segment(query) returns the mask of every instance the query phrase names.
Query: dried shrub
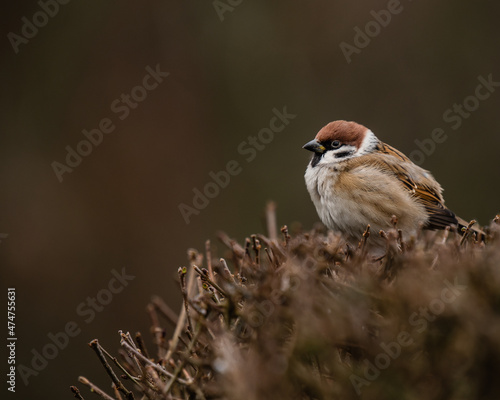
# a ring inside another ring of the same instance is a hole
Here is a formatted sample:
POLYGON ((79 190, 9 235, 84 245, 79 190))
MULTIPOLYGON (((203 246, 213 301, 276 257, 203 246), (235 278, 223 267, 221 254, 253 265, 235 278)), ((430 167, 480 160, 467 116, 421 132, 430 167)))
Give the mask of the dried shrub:
MULTIPOLYGON (((148 307, 156 353, 148 354, 141 334, 120 333, 121 345, 118 360, 107 353, 96 339, 90 343, 114 383, 114 397, 105 393, 82 376, 78 379, 104 399, 337 399, 500 399, 500 384, 497 378, 500 367, 500 228, 498 215, 486 229, 486 243, 478 242, 473 231, 467 231, 464 236, 447 231, 423 231, 411 242, 403 243, 397 229, 381 233, 387 243, 384 254, 377 258, 368 249, 370 234, 368 229, 357 248, 346 245, 341 237, 320 228, 309 232, 290 235, 284 226, 280 239, 276 235, 274 217, 271 212, 268 216, 269 236, 253 235, 241 245, 224 234, 218 235, 229 250, 223 259, 213 258, 208 241, 204 257, 194 250, 189 251, 190 267, 179 269, 179 278, 184 304, 178 316, 156 296, 148 307), (174 335, 167 339, 164 322, 175 325, 174 335)), ((72 386, 76 398, 83 398, 79 390, 72 386)))

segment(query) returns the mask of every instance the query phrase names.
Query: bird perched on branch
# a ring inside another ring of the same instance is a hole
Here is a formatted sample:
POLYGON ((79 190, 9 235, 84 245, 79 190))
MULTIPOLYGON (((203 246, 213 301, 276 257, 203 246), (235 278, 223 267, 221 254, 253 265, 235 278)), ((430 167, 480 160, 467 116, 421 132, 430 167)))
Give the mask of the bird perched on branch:
MULTIPOLYGON (((396 215, 398 224, 406 238, 416 233, 421 226, 427 229, 444 229, 451 226, 460 229, 468 224, 445 206, 442 194, 443 189, 430 173, 415 164, 401 152, 379 140, 372 131, 360 124, 343 120, 331 122, 321 129, 313 140, 302 147, 314 153, 305 173, 306 185, 320 218, 327 227, 335 231, 340 231, 353 242, 359 241, 368 224, 376 232, 393 228, 391 218, 396 215)), ((476 234, 484 235, 481 231, 476 234)))

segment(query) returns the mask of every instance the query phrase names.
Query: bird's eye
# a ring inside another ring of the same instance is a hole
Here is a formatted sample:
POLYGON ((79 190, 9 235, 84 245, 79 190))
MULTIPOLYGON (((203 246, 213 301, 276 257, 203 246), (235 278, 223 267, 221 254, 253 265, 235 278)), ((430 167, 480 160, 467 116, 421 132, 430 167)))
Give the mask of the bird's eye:
POLYGON ((337 140, 335 140, 331 143, 331 147, 334 149, 339 149, 337 148, 341 147, 341 142, 337 140))

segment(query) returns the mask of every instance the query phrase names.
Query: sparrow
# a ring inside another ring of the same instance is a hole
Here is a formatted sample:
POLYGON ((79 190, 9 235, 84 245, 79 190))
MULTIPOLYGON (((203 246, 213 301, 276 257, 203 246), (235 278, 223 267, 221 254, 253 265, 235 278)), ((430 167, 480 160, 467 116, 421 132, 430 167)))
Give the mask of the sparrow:
MULTIPOLYGON (((435 230, 450 227, 462 228, 466 223, 445 206, 441 186, 428 171, 415 164, 401 152, 379 140, 371 130, 355 122, 339 120, 330 123, 321 129, 313 140, 302 147, 314 153, 305 173, 306 186, 320 218, 329 229, 343 233, 350 242, 357 244, 369 224, 372 231, 377 232, 393 228, 392 217, 396 216, 398 229, 401 229, 406 240, 421 228, 435 230)), ((376 244, 382 244, 381 239, 376 244)))

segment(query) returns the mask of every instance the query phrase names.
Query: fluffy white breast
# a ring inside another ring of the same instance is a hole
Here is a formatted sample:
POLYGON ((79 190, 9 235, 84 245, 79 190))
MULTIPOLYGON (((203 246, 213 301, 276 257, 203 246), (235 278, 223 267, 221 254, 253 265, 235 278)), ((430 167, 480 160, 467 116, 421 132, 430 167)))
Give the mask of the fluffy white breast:
POLYGON ((336 196, 333 189, 339 174, 338 169, 334 166, 322 165, 318 165, 313 168, 309 162, 305 175, 305 180, 307 188, 317 212, 320 218, 325 225, 331 229, 337 230, 338 228, 332 215, 332 208, 331 200, 335 200, 336 196))
MULTIPOLYGON (((330 229, 341 232, 354 239, 359 240, 367 225, 370 224, 374 232, 391 228, 391 215, 396 215, 399 221, 397 226, 410 235, 415 232, 420 223, 424 223, 427 218, 423 205, 416 202, 409 192, 403 189, 397 178, 375 167, 367 165, 361 165, 352 169, 347 167, 351 161, 327 165, 321 163, 313 167, 309 163, 305 175, 306 185, 321 221, 330 229)), ((373 241, 377 240, 377 236, 374 236, 373 241)))

